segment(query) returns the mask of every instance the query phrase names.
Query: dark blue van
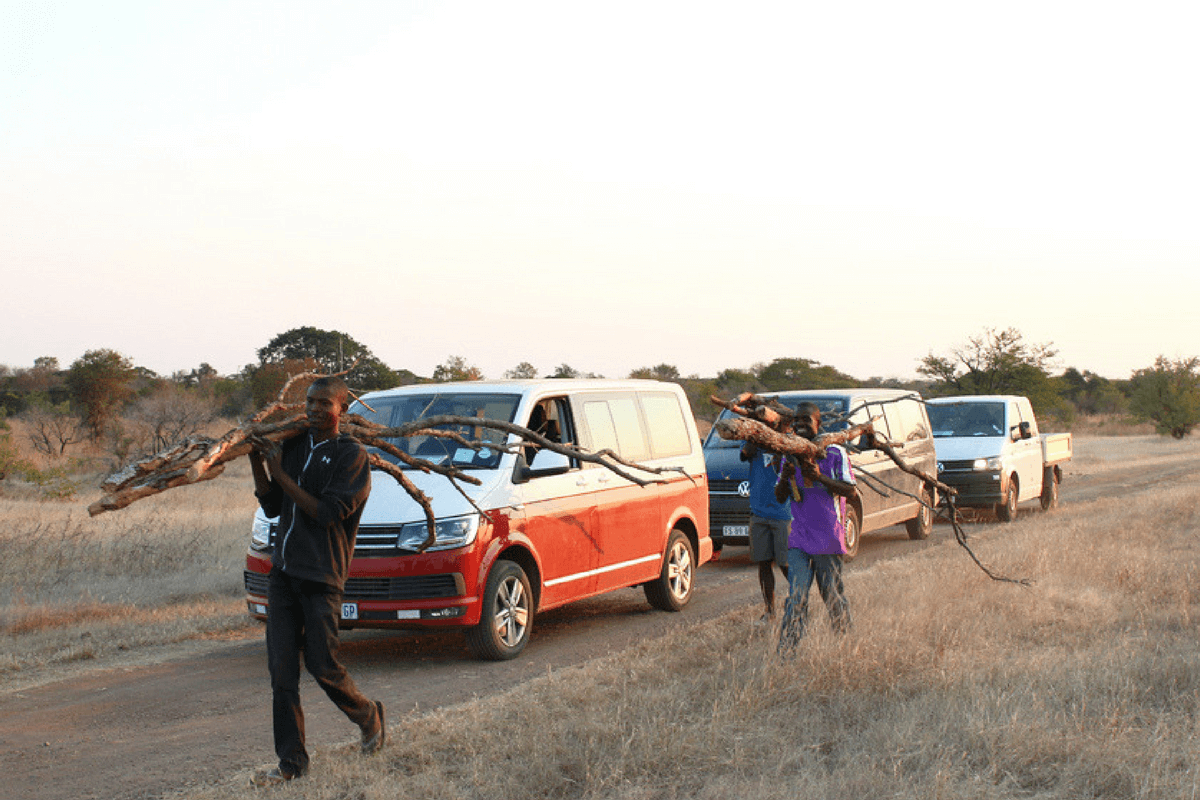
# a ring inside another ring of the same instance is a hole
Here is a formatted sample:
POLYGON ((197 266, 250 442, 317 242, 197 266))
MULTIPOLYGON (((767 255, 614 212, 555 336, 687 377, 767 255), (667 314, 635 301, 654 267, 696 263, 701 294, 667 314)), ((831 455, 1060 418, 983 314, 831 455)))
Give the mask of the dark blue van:
MULTIPOLYGON (((790 408, 808 400, 820 407, 824 424, 841 417, 842 423, 833 422, 834 429, 876 418, 876 430, 887 437, 905 464, 933 477, 936 473, 936 452, 927 415, 919 394, 908 390, 882 389, 836 389, 765 393, 761 396, 777 398, 790 408)), ((850 454, 856 478, 864 473, 904 492, 889 492, 886 497, 860 478, 858 498, 852 502, 846 530, 847 558, 857 553, 860 535, 904 522, 911 539, 925 539, 932 530, 933 512, 913 498, 919 495, 931 506, 937 501, 919 479, 900 470, 883 452, 876 450, 850 454)), ((710 534, 716 551, 726 545, 747 545, 749 524, 749 465, 738 458, 743 442, 722 440, 713 428, 708 434, 703 446, 709 485, 710 511, 710 534)), ((723 410, 717 420, 734 415, 723 410)))

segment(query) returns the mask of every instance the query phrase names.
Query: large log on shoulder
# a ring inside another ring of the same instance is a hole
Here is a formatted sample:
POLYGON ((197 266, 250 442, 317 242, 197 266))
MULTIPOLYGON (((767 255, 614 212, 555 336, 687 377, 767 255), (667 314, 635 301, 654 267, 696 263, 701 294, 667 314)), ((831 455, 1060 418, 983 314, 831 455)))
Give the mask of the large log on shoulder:
POLYGON ((743 417, 732 417, 717 421, 714 427, 721 439, 749 441, 770 452, 796 456, 806 460, 814 461, 824 457, 825 447, 831 444, 844 445, 860 436, 874 434, 874 428, 871 422, 859 424, 841 431, 821 434, 813 441, 800 436, 782 433, 759 421, 743 417))

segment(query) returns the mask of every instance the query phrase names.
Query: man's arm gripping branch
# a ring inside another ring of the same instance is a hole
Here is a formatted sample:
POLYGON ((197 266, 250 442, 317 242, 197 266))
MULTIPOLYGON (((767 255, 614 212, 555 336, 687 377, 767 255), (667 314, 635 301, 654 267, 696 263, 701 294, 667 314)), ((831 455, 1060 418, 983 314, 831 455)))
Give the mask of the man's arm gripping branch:
POLYGON ((252 471, 254 475, 256 491, 259 495, 265 494, 270 490, 272 482, 291 499, 299 510, 311 518, 318 518, 320 513, 320 503, 318 499, 300 487, 282 468, 282 448, 277 444, 268 440, 257 440, 250 456, 252 471))

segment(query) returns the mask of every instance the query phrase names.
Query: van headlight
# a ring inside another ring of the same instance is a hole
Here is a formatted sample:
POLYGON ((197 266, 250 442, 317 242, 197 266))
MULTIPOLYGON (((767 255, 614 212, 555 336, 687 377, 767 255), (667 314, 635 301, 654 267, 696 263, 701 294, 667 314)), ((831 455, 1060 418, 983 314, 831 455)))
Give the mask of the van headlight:
POLYGON ((252 549, 261 551, 269 549, 272 521, 260 514, 256 514, 252 524, 252 532, 251 545, 252 549))
POLYGON ((975 459, 973 463, 973 471, 980 471, 999 470, 1001 467, 1001 457, 984 458, 975 459))
MULTIPOLYGON (((435 520, 435 541, 426 551, 441 550, 463 547, 470 544, 476 539, 479 523, 479 515, 475 514, 467 516, 435 520)), ((427 523, 422 521, 403 525, 397 538, 397 548, 404 550, 417 550, 427 537, 427 523)))

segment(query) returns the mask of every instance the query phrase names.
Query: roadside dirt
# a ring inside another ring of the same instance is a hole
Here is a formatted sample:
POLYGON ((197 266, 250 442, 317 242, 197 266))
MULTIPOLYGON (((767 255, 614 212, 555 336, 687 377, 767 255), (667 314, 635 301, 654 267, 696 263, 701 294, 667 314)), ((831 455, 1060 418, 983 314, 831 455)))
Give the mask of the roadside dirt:
MULTIPOLYGON (((0 773, 5 776, 0 796, 51 800, 152 798, 185 786, 219 780, 238 770, 271 764, 270 698, 260 631, 242 637, 163 649, 112 662, 8 685, 0 695, 0 773)), ((388 704, 390 726, 402 725, 405 717, 504 690, 550 671, 566 668, 735 610, 757 617, 759 599, 755 571, 742 548, 729 548, 720 560, 701 569, 694 601, 682 614, 651 611, 639 590, 626 590, 538 616, 533 639, 521 659, 503 663, 472 661, 459 635, 352 631, 343 636, 342 657, 363 690, 388 704)), ((1119 440, 1101 443, 1069 465, 1061 493, 1062 504, 1084 504, 1113 493, 1135 494, 1166 481, 1200 478, 1196 448, 1164 448, 1126 464, 1119 440)), ((323 749, 351 741, 357 733, 307 678, 302 693, 315 760, 323 749)), ((900 526, 865 538, 860 555, 847 569, 854 570, 883 559, 901 557, 947 540, 950 527, 940 524, 927 542, 910 542, 900 526)), ((986 536, 1002 528, 987 522, 970 526, 973 536, 986 536)), ((1022 505, 1021 515, 1039 513, 1035 502, 1022 505)))

